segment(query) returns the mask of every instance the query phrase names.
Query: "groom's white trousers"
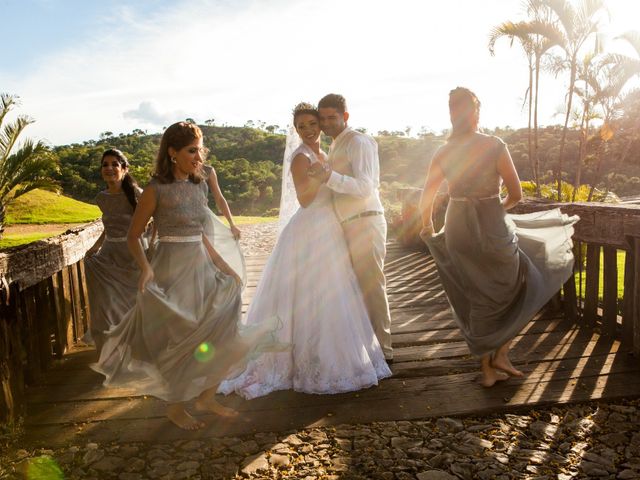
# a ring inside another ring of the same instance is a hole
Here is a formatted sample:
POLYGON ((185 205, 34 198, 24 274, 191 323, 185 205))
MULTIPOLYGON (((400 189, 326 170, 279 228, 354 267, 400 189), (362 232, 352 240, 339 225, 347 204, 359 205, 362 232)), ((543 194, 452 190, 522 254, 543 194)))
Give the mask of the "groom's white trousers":
POLYGON ((393 359, 393 354, 391 338, 391 325, 389 308, 386 291, 386 280, 383 272, 386 249, 387 224, 384 215, 379 215, 359 218, 342 224, 349 250, 354 270, 364 297, 365 302, 372 326, 384 353, 386 359, 393 359))

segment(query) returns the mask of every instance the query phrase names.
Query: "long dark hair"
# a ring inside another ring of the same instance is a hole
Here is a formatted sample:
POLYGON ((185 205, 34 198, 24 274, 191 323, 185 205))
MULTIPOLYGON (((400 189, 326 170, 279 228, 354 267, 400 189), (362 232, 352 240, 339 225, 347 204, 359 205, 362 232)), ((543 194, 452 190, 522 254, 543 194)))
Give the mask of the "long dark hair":
MULTIPOLYGON (((195 141, 203 137, 202 131, 197 125, 186 122, 177 122, 168 127, 163 134, 156 160, 154 172, 152 176, 162 183, 171 183, 175 181, 173 170, 173 165, 169 151, 170 147, 178 151, 195 141)), ((194 183, 199 183, 204 179, 199 175, 189 175, 189 179, 194 183)))
MULTIPOLYGON (((130 173, 127 171, 124 176, 122 182, 122 189, 131 205, 135 209, 137 205, 137 201, 136 190, 139 188, 137 183, 130 173)), ((115 157, 118 161, 122 168, 128 170, 129 164, 127 157, 123 153, 123 152, 115 148, 109 148, 102 153, 101 164, 105 157, 110 156, 115 157)))
POLYGON ((477 96, 469 89, 462 87, 458 87, 450 91, 449 96, 449 107, 452 125, 452 130, 449 139, 457 138, 466 134, 474 132, 477 128, 477 121, 481 104, 477 96))

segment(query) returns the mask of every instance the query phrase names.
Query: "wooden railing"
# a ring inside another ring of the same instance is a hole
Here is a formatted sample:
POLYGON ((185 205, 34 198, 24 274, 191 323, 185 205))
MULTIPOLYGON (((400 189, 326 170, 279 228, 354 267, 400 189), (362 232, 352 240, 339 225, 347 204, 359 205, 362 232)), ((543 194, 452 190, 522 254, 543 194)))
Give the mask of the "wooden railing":
POLYGON ((563 301, 566 317, 571 321, 599 329, 602 334, 617 337, 631 349, 636 356, 640 355, 640 206, 593 203, 549 203, 526 201, 514 208, 514 213, 525 213, 559 207, 564 213, 580 216, 580 220, 575 226, 574 242, 575 268, 576 275, 571 277, 563 287, 563 301), (620 285, 623 291, 619 295, 620 285))
POLYGON ((98 221, 69 231, 57 237, 14 248, 0 254, 0 425, 15 422, 23 412, 25 385, 36 383, 42 377, 54 358, 61 358, 83 336, 89 321, 89 313, 85 282, 83 256, 102 232, 102 223, 98 221))
MULTIPOLYGON (((574 233, 575 275, 570 278, 562 289, 561 298, 567 319, 576 323, 599 329, 602 334, 614 336, 622 341, 636 356, 640 356, 640 206, 593 203, 553 203, 540 201, 526 200, 515 207, 511 213, 526 213, 560 207, 565 214, 580 216, 580 221, 576 224, 574 233), (618 289, 621 283, 623 287, 621 296, 618 289), (617 267, 619 263, 623 264, 622 268, 617 267)), ((418 235, 421 223, 418 213, 419 189, 409 188, 401 191, 403 226, 398 235, 400 242, 406 245, 421 245, 418 235)), ((444 220, 446 198, 442 197, 434 211, 436 229, 440 228, 444 220)))

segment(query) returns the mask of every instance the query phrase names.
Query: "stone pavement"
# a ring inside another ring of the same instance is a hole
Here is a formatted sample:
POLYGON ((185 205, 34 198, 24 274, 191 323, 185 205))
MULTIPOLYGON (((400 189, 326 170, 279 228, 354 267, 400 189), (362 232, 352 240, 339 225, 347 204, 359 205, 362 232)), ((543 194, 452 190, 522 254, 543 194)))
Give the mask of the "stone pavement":
POLYGON ((0 479, 109 479, 130 480, 153 479, 228 479, 379 480, 530 479, 545 480, 565 480, 590 478, 613 479, 640 479, 640 400, 609 404, 585 404, 480 418, 443 418, 421 421, 383 422, 365 425, 352 425, 287 432, 282 434, 262 433, 240 438, 203 439, 171 442, 69 445, 55 450, 40 449, 34 450, 16 443, 0 455, 0 479))

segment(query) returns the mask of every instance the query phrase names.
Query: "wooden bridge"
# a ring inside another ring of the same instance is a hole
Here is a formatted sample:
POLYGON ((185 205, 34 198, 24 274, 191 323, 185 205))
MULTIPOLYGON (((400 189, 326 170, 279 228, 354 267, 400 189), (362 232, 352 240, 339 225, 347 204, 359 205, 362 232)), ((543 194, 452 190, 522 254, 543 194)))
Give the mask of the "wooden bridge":
MULTIPOLYGON (((478 415, 543 405, 638 396, 640 392, 640 332, 638 287, 640 283, 640 208, 573 204, 562 206, 567 213, 578 213, 582 219, 576 230, 577 282, 572 278, 558 297, 515 338, 512 352, 513 362, 527 374, 523 379, 510 379, 486 390, 477 383, 478 361, 472 358, 452 318, 432 260, 423 250, 409 248, 391 241, 386 266, 391 310, 394 351, 393 377, 382 381, 378 387, 348 394, 320 396, 281 391, 248 402, 232 395, 221 400, 242 412, 238 419, 228 420, 211 415, 202 417, 208 427, 197 432, 185 432, 173 426, 164 416, 165 404, 151 397, 140 397, 125 389, 108 389, 101 386, 101 377, 86 366, 96 358, 93 349, 78 345, 88 320, 81 256, 100 230, 96 224, 47 243, 0 256, 0 271, 5 272, 11 294, 0 318, 0 374, 4 395, 0 395, 0 414, 7 423, 24 414, 27 441, 31 444, 57 445, 71 441, 126 442, 237 435, 259 431, 279 432, 313 426, 415 419, 447 415, 478 415), (618 299, 618 277, 624 275, 624 296, 618 299), (624 272, 617 269, 619 252, 624 252, 624 272)), ((249 284, 245 294, 245 306, 250 301, 267 256, 248 257, 249 284)), ((540 205, 526 206, 522 209, 540 209, 540 205)))

